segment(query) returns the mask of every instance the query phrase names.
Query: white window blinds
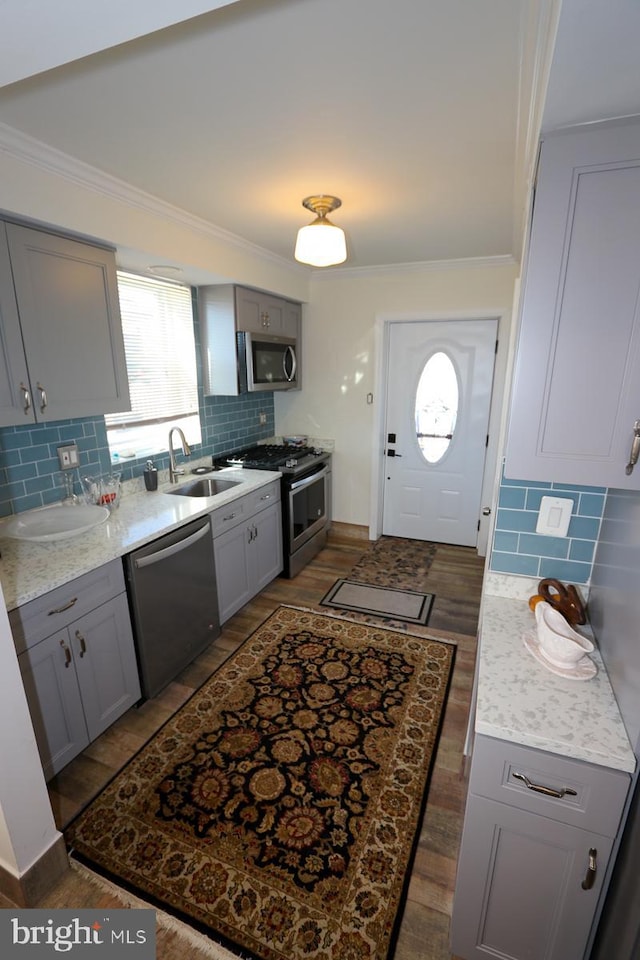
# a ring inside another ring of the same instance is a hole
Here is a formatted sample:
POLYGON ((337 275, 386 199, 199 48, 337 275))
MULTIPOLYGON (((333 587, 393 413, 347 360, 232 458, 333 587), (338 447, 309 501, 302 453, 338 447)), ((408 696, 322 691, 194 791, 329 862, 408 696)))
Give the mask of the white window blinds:
POLYGON ((196 361, 191 293, 190 288, 173 283, 125 273, 118 273, 118 285, 132 408, 130 412, 107 415, 105 419, 108 428, 161 423, 198 413, 196 361))

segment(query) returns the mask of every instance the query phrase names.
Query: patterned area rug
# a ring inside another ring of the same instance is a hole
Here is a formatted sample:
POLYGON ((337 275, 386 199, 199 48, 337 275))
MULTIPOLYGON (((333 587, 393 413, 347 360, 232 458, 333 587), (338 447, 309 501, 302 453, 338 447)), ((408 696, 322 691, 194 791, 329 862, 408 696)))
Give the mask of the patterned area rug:
POLYGON ((160 730, 68 828, 65 837, 80 859, 165 909, 187 918, 224 945, 264 960, 384 960, 394 945, 422 813, 455 651, 450 644, 285 606, 279 608, 160 730))
POLYGON ((374 542, 350 572, 350 579, 401 589, 420 591, 425 589, 427 575, 436 553, 437 545, 431 542, 394 537, 383 536, 374 542))
POLYGON ((385 618, 394 618, 409 623, 426 625, 434 598, 432 594, 380 586, 376 584, 363 583, 348 579, 338 579, 321 601, 321 605, 348 611, 370 614, 385 618))

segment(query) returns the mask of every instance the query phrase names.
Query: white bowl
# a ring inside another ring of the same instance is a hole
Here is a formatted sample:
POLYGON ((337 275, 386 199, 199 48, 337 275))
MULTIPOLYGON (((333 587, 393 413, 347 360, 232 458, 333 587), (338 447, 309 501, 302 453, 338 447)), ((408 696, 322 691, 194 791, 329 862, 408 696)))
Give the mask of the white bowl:
POLYGON ((56 505, 21 513, 3 523, 0 527, 0 535, 20 540, 47 542, 67 539, 82 535, 108 519, 109 511, 105 506, 83 505, 56 505))
POLYGON ((539 644, 543 654, 554 664, 561 666, 569 667, 594 650, 594 644, 590 639, 578 633, 570 626, 561 613, 544 600, 536 604, 535 615, 539 644))

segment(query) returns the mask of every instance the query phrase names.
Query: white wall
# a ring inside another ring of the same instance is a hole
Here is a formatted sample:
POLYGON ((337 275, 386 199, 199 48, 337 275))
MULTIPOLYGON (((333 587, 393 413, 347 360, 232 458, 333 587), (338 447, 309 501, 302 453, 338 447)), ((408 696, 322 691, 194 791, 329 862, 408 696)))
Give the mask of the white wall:
MULTIPOLYGON (((502 259, 494 261, 466 261, 373 271, 336 271, 312 275, 310 301, 303 312, 302 392, 275 396, 276 430, 278 434, 305 434, 316 438, 335 438, 333 504, 333 518, 337 521, 369 526, 376 415, 385 398, 376 395, 376 327, 381 318, 423 315, 427 318, 502 314, 505 320, 504 346, 507 350, 514 284, 518 271, 517 264, 502 259), (368 393, 374 393, 374 405, 367 405, 368 393)), ((504 364, 500 364, 502 381, 495 391, 500 399, 504 388, 504 364)), ((499 419, 500 408, 492 414, 499 419)))
POLYGON ((105 242, 116 247, 118 267, 141 271, 152 265, 175 265, 183 270, 180 280, 195 285, 222 282, 234 282, 267 290, 298 300, 307 300, 311 270, 270 253, 78 161, 0 123, 0 212, 28 219, 105 242))

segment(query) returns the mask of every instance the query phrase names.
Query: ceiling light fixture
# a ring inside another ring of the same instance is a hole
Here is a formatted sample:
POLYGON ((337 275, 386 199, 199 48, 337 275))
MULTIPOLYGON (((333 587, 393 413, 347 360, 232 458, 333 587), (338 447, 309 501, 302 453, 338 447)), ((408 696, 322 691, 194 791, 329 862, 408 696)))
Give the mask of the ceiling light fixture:
POLYGON ((339 264, 345 261, 347 256, 346 244, 344 231, 327 220, 327 214, 341 206, 341 199, 327 195, 309 196, 302 201, 302 205, 316 215, 316 219, 310 224, 301 228, 298 232, 294 257, 300 262, 319 267, 324 267, 339 264))

